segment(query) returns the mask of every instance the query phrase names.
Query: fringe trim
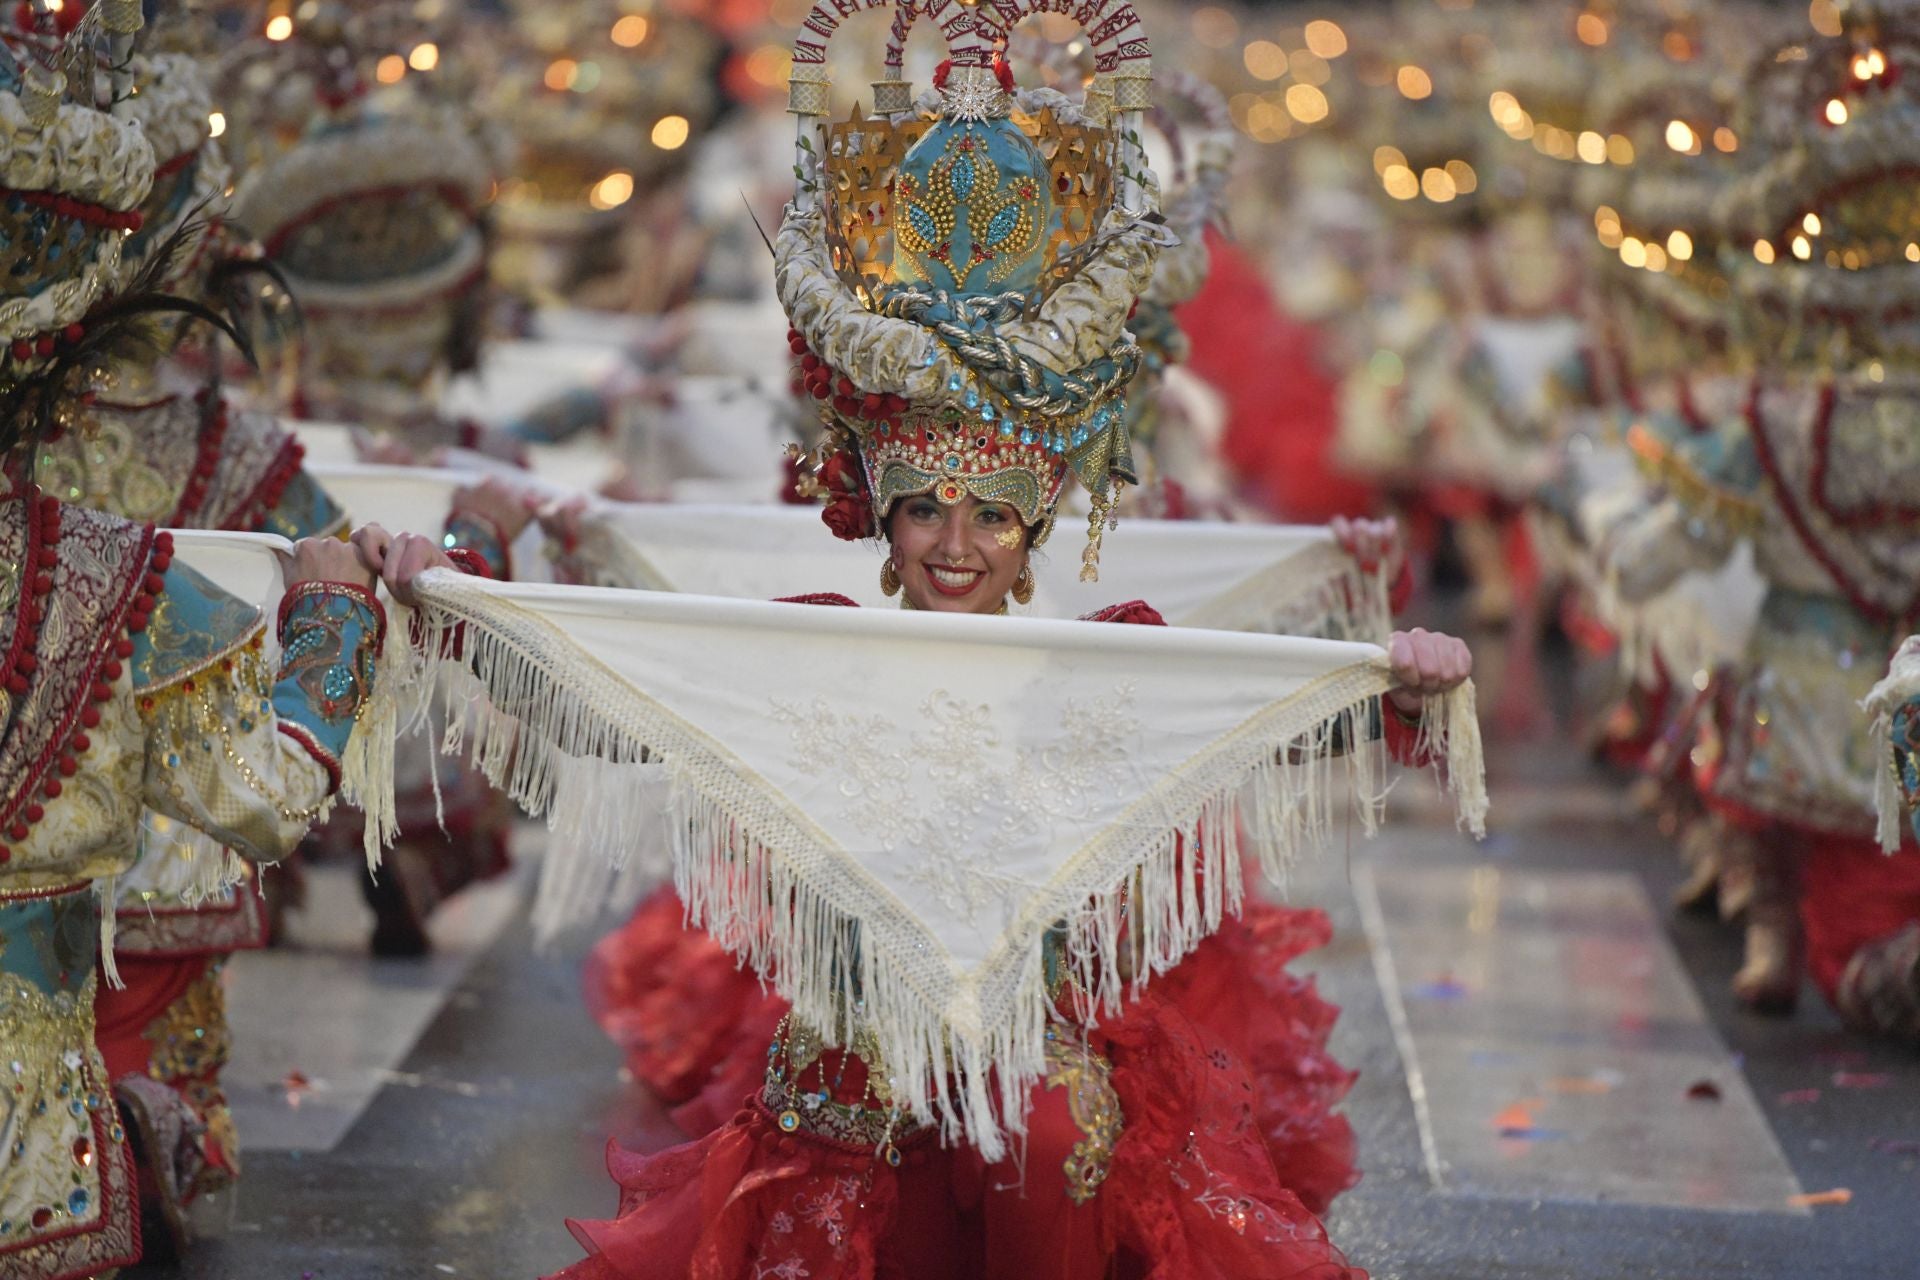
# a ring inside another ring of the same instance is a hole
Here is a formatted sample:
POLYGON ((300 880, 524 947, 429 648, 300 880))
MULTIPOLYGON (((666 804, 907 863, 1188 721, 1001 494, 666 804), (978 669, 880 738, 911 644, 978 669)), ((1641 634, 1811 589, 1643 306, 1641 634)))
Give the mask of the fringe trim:
POLYGON ((117 967, 115 944, 117 928, 117 892, 119 875, 103 876, 94 882, 94 889, 99 902, 100 917, 99 936, 99 955, 101 972, 109 987, 117 990, 124 989, 125 984, 117 967))
MULTIPOLYGON (((1376 829, 1385 799, 1385 744, 1370 734, 1389 682, 1384 661, 1337 670, 1263 709, 1136 800, 1028 899, 997 953, 963 977, 930 951, 919 923, 874 887, 809 819, 756 780, 719 744, 585 656, 543 618, 454 577, 423 579, 429 607, 390 626, 373 701, 347 749, 342 792, 365 810, 369 859, 394 835, 391 757, 394 735, 440 707, 447 751, 465 750, 493 782, 562 835, 548 861, 607 860, 612 872, 550 871, 556 907, 642 873, 660 783, 668 785, 674 882, 693 924, 703 927, 792 1003, 796 1014, 838 1043, 851 1042, 856 1026, 876 1037, 895 1091, 948 1142, 967 1141, 993 1161, 1024 1128, 1024 1098, 1045 1072, 1045 1031, 1053 1009, 1040 938, 1064 920, 1064 961, 1085 1019, 1118 1013, 1126 996, 1178 962, 1242 902, 1241 855, 1249 839, 1265 873, 1277 880, 1305 847, 1332 843, 1335 777, 1344 773, 1367 831, 1376 829), (1131 984, 1121 977, 1121 946, 1137 959, 1131 984)), ((1465 826, 1482 830, 1486 801, 1471 687, 1434 700, 1422 738, 1442 760, 1465 826)))
POLYGON ((1363 572, 1349 554, 1329 539, 1262 569, 1205 605, 1176 620, 1177 625, 1225 630, 1306 636, 1384 644, 1392 630, 1390 587, 1384 567, 1371 573, 1363 572))
POLYGON ((1899 851, 1903 844, 1905 824, 1905 802, 1897 777, 1891 734, 1892 717, 1903 704, 1920 696, 1920 636, 1905 641, 1893 660, 1888 675, 1874 687, 1860 705, 1871 718, 1870 733, 1872 754, 1882 762, 1875 772, 1874 795, 1877 819, 1876 836, 1883 852, 1891 854, 1899 851))

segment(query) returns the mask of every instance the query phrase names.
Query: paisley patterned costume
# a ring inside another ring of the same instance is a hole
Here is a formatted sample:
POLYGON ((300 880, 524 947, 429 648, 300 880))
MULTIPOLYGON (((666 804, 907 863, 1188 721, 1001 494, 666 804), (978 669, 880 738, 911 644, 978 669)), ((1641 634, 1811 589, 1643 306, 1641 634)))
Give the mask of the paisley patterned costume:
MULTIPOLYGON (((0 502, 1 635, 7 650, 7 715, 0 760, 0 1041, 7 1045, 0 1131, 9 1158, 0 1176, 0 1266, 9 1275, 46 1278, 89 1275, 137 1260, 140 1241, 129 1130, 117 1111, 94 1030, 96 992, 116 974, 111 946, 116 882, 164 834, 167 852, 210 890, 233 883, 239 860, 269 861, 287 854, 330 795, 384 621, 366 592, 329 584, 293 596, 279 623, 288 656, 278 673, 267 664, 262 617, 173 559, 166 534, 32 492, 0 502), (316 693, 345 683, 347 696, 322 700, 316 693), (95 966, 96 941, 107 946, 102 973, 95 966)), ((193 1143, 198 1135, 171 1129, 137 1135, 193 1143)))
POLYGON ((1742 538, 1751 541, 1767 591, 1743 660, 1722 676, 1722 701, 1696 755, 1708 805, 1728 826, 1758 842, 1763 889, 1754 911, 1784 910, 1789 934, 1796 899, 1809 973, 1835 999, 1851 958, 1887 918, 1920 903, 1920 863, 1909 849, 1888 859, 1872 847, 1875 778, 1884 766, 1860 731, 1859 708, 1920 604, 1920 519, 1916 519, 1920 474, 1885 438, 1883 422, 1911 431, 1901 417, 1906 388, 1861 380, 1849 383, 1752 383, 1744 397, 1714 397, 1744 406, 1705 431, 1635 434, 1636 450, 1661 483, 1667 500, 1643 515, 1614 551, 1625 595, 1647 599, 1687 570, 1716 567, 1742 538))
MULTIPOLYGON (((141 858, 118 882, 116 957, 124 986, 101 985, 96 1005, 97 1034, 114 1089, 147 1136, 146 1147, 164 1146, 176 1155, 141 1168, 143 1191, 177 1236, 183 1235, 183 1210, 199 1193, 226 1185, 239 1170, 238 1143, 218 1077, 230 1047, 220 973, 230 952, 266 946, 269 926, 263 897, 250 867, 236 883, 209 890, 196 876, 194 860, 164 856, 173 841, 166 818, 155 815, 143 827, 141 858), (162 1141, 162 1134, 199 1136, 198 1142, 162 1141)), ((192 394, 150 394, 98 400, 77 412, 77 425, 40 447, 34 460, 36 478, 65 501, 170 527, 272 532, 291 539, 343 533, 346 517, 301 466, 302 446, 271 418, 237 409, 215 389, 192 394)))

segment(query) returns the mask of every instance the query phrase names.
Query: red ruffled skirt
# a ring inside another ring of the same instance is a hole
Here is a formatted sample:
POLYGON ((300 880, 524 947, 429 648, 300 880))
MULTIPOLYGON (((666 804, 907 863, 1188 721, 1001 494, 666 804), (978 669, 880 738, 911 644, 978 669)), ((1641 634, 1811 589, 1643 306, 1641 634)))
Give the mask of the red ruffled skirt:
POLYGON ((756 1100, 706 1137, 651 1157, 609 1149, 609 1169, 621 1188, 619 1213, 612 1220, 568 1224, 590 1256, 556 1280, 636 1280, 640 1277, 692 1277, 701 1280, 896 1280, 1365 1280, 1330 1243, 1320 1222, 1278 1175, 1263 1137, 1254 1082, 1240 1062, 1170 1001, 1149 991, 1119 1022, 1094 1032, 1088 1046, 1110 1064, 1107 1078, 1125 1121, 1094 1196, 1076 1204, 1065 1168, 1085 1169, 1084 1131, 1071 1113, 1068 1091, 1041 1085, 1033 1096, 1024 1163, 987 1164, 969 1149, 942 1150, 925 1131, 904 1142, 898 1166, 877 1160, 872 1150, 806 1134, 785 1134, 756 1100))
POLYGON ((743 1060, 751 1074, 716 1115, 687 1129, 690 1134, 702 1134, 738 1109, 740 1098, 757 1086, 767 1044, 786 1007, 706 932, 686 927, 682 903, 669 886, 646 897, 627 923, 599 942, 587 958, 583 981, 587 1008, 603 1030, 625 1053, 628 1070, 650 1091, 668 1103, 685 1103, 714 1086, 724 1068, 728 1082, 736 1076, 743 1060))
MULTIPOLYGON (((1152 988, 1247 1069, 1254 1083, 1259 1131, 1284 1182, 1314 1213, 1324 1213, 1335 1197, 1358 1182, 1353 1132, 1345 1117, 1334 1112, 1356 1078, 1331 1057, 1326 1046, 1339 1009, 1319 996, 1313 980, 1288 971, 1288 964, 1331 940, 1331 924, 1321 911, 1292 909, 1249 899, 1239 920, 1230 920, 1152 988)), ((670 888, 648 897, 627 924, 597 944, 586 968, 587 1005, 608 1035, 626 1051, 628 1068, 643 1085, 675 1106, 672 1119, 689 1137, 698 1137, 724 1124, 762 1084, 768 1045, 786 1008, 707 934, 684 926, 682 906, 670 888)))
POLYGON ((710 938, 685 928, 678 898, 662 890, 594 950, 587 976, 589 1004, 642 1083, 680 1105, 673 1117, 696 1141, 649 1158, 610 1147, 608 1167, 621 1188, 620 1213, 612 1221, 569 1224, 591 1257, 563 1274, 566 1280, 632 1276, 773 1277, 1132 1277, 1138 1280, 1280 1276, 1308 1279, 1357 1276, 1327 1241, 1316 1215, 1357 1180, 1352 1129, 1334 1110, 1355 1078, 1326 1052, 1337 1009, 1286 965, 1332 936, 1325 914, 1252 902, 1114 1022, 1092 1032, 1092 1047, 1109 1060, 1125 1123, 1105 1182, 1089 1205, 1074 1205, 1062 1190, 1062 1162, 1081 1138, 1060 1088, 1034 1094, 1024 1183, 1013 1165, 986 1166, 970 1151, 945 1152, 926 1139, 906 1145, 898 1169, 875 1162, 872 1151, 781 1132, 758 1102, 770 1044, 786 1008, 710 938))

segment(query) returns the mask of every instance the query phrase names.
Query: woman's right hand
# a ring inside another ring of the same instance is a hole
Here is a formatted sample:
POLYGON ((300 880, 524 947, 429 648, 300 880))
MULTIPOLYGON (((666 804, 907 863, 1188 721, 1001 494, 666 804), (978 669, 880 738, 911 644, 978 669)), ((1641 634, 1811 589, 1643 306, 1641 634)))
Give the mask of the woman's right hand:
POLYGON ((413 533, 390 534, 378 524, 369 524, 355 531, 352 542, 361 563, 379 577, 392 597, 402 605, 417 606, 419 601, 413 589, 414 580, 425 571, 438 568, 459 569, 435 538, 413 533))
POLYGON ((339 582, 372 591, 376 575, 356 546, 332 537, 308 537, 295 542, 291 553, 282 553, 281 560, 286 586, 290 588, 306 583, 339 582))

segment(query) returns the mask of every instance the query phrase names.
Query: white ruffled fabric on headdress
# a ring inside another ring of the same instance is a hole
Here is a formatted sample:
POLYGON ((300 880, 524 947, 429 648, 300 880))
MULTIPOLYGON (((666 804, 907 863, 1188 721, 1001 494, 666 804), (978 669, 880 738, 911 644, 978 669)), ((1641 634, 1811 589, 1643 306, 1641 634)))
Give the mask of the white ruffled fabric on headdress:
MULTIPOLYGON (((1384 652, 1370 645, 1181 629, 830 608, 643 592, 491 583, 442 572, 421 579, 425 609, 395 616, 375 698, 346 754, 346 795, 367 810, 370 842, 392 833, 391 742, 418 715, 445 717, 448 749, 467 749, 491 778, 556 829, 552 858, 624 860, 643 854, 660 833, 654 809, 667 798, 674 881, 694 920, 738 953, 811 1023, 845 1037, 855 1019, 876 1035, 890 1073, 923 1117, 996 1158, 1022 1123, 1023 1096, 1045 1071, 1044 1034, 1051 1007, 1042 939, 1062 925, 1066 965, 1093 1011, 1118 1009, 1123 935, 1144 946, 1142 978, 1173 965, 1239 904, 1243 854, 1277 878, 1294 855, 1331 837, 1343 780, 1366 830, 1374 828, 1386 785, 1383 745, 1369 734, 1389 680, 1384 652)), ((1426 730, 1466 825, 1481 830, 1486 804, 1471 684, 1429 705, 1426 730)))

